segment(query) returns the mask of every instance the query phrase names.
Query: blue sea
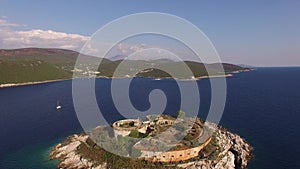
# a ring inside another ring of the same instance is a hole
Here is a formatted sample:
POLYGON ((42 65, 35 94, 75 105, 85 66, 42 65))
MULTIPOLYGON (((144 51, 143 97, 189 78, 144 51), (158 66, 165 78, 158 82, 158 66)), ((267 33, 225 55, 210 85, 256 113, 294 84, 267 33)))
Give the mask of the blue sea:
MULTIPOLYGON (((227 99, 224 114, 219 124, 243 137, 254 147, 254 157, 249 164, 248 169, 300 169, 299 157, 300 151, 300 68, 259 68, 254 71, 236 74, 232 77, 227 77, 227 99)), ((70 134, 83 132, 79 123, 72 103, 72 80, 65 81, 0 89, 0 169, 56 169, 57 161, 48 161, 48 154, 53 146, 61 141, 70 134), (59 112, 55 109, 58 99, 63 107, 59 112)), ((132 82, 129 92, 132 104, 141 111, 149 109, 148 95, 151 90, 158 88, 164 91, 168 99, 167 106, 164 113, 171 114, 179 110, 180 94, 175 81, 170 79, 158 80, 147 78, 136 78, 132 82)), ((111 122, 122 117, 113 104, 110 93, 110 79, 101 78, 96 80, 96 94, 99 105, 106 119, 111 122)), ((197 82, 200 88, 201 102, 199 116, 205 119, 210 103, 210 83, 208 79, 202 79, 197 82)))

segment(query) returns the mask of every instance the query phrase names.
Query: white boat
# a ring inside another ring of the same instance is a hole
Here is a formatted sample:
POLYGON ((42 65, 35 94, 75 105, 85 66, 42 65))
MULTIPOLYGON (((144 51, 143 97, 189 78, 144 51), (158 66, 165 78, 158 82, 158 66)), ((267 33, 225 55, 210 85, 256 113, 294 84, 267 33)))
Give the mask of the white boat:
POLYGON ((62 107, 57 100, 57 104, 56 109, 58 110, 62 108, 62 107))

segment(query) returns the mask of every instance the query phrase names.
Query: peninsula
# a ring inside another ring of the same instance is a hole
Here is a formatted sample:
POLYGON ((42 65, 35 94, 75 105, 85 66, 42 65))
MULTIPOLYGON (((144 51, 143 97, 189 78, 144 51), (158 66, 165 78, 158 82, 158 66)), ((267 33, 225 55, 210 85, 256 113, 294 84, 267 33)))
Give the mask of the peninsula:
MULTIPOLYGON (((6 87, 39 83, 52 81, 72 79, 74 71, 81 76, 79 77, 101 77, 112 78, 116 69, 121 62, 124 66, 125 64, 124 70, 119 70, 122 72, 126 72, 129 70, 134 71, 132 65, 148 65, 149 69, 140 72, 135 76, 148 77, 159 79, 172 77, 168 73, 160 70, 151 68, 151 66, 156 65, 172 68, 180 72, 178 68, 182 63, 169 60, 118 60, 114 61, 107 59, 102 59, 101 64, 99 65, 95 64, 99 58, 91 56, 81 55, 87 63, 75 68, 76 61, 80 53, 71 50, 59 49, 35 48, 24 48, 20 49, 0 49, 0 87, 6 87)), ((210 77, 217 77, 226 75, 229 76, 233 73, 248 71, 252 69, 226 63, 222 64, 225 72, 221 73, 216 68, 216 64, 207 64, 190 61, 184 61, 185 63, 190 69, 193 75, 186 77, 184 76, 175 78, 182 79, 186 79, 195 80, 208 77, 207 69, 210 69, 210 77)), ((130 77, 128 74, 117 78, 125 78, 130 77)))
POLYGON ((210 122, 204 122, 199 118, 184 117, 185 112, 179 111, 177 118, 167 115, 148 115, 146 120, 136 119, 125 119, 115 122, 110 126, 98 126, 86 134, 76 134, 69 137, 62 143, 55 146, 50 153, 50 159, 59 159, 58 168, 62 168, 87 169, 92 168, 96 169, 115 168, 174 168, 182 168, 186 169, 190 168, 223 169, 227 169, 246 168, 248 163, 252 156, 252 147, 242 138, 236 134, 234 134, 225 129, 210 122))

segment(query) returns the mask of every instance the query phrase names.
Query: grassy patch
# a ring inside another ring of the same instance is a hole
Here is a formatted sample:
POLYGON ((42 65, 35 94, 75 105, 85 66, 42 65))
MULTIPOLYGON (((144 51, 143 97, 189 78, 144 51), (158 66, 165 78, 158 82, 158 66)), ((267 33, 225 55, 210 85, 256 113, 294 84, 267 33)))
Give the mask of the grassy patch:
POLYGON ((141 133, 138 131, 136 130, 134 130, 130 132, 129 136, 135 138, 144 138, 148 136, 147 134, 141 133))

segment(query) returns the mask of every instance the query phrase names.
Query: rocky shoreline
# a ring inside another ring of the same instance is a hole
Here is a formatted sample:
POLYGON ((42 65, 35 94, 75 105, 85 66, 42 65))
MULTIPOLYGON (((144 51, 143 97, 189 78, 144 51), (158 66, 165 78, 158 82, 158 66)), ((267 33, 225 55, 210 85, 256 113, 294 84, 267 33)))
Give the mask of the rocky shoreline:
MULTIPOLYGON (((252 147, 242 138, 238 135, 230 132, 224 128, 218 126, 213 136, 214 138, 210 145, 201 153, 199 154, 199 158, 192 159, 181 163, 168 165, 164 164, 156 164, 154 168, 172 168, 195 169, 229 169, 246 168, 249 162, 252 157, 252 147)), ((85 134, 76 134, 67 138, 64 142, 59 144, 54 147, 49 155, 51 160, 55 159, 59 160, 58 168, 79 169, 100 169, 113 168, 109 166, 105 160, 96 161, 95 159, 89 159, 84 156, 80 147, 89 147, 89 137, 85 134)), ((211 123, 208 125, 215 127, 217 126, 211 123)), ((95 151, 93 147, 87 151, 95 151)))

